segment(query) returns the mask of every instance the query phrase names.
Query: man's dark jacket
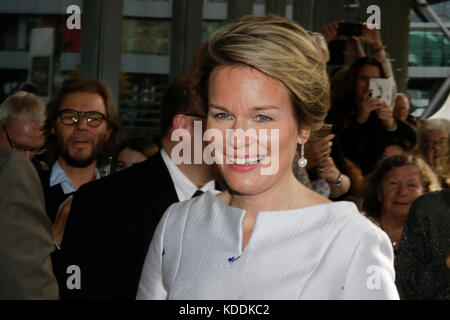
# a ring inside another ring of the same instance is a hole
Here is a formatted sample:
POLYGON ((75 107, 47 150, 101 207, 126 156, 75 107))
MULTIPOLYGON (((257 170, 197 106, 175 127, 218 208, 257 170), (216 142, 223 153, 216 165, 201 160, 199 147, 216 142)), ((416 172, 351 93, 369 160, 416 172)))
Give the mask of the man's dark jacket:
POLYGON ((61 299, 135 299, 144 260, 155 229, 162 215, 171 204, 179 201, 170 174, 159 152, 149 159, 130 168, 82 186, 75 195, 67 223, 60 253, 60 272, 67 276, 59 279, 61 299), (68 280, 72 287, 76 283, 75 272, 65 272, 71 264, 80 267, 81 289, 70 289, 64 284, 68 280))

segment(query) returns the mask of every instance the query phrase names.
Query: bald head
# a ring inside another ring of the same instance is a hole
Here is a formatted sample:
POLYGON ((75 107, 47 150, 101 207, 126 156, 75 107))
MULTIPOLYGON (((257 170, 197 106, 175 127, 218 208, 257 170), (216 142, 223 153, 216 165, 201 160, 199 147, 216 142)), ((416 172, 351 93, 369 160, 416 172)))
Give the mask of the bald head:
POLYGON ((407 118, 409 114, 410 105, 408 97, 404 94, 398 94, 395 101, 394 112, 394 118, 397 120, 406 121, 407 118))

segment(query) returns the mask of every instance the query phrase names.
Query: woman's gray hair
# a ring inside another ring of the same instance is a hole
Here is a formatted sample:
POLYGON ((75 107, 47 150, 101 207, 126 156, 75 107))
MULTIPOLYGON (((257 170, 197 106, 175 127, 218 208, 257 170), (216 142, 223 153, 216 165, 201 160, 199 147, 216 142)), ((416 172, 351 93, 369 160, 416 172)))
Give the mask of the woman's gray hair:
POLYGON ((46 117, 46 104, 35 94, 23 91, 19 91, 14 94, 8 97, 0 106, 0 123, 5 123, 11 120, 19 120, 24 119, 29 120, 33 122, 40 123, 44 124, 46 117))
POLYGON ((450 120, 449 120, 442 118, 438 118, 434 119, 427 119, 420 128, 418 132, 418 145, 419 151, 423 154, 425 154, 426 150, 425 142, 428 134, 429 132, 434 131, 442 130, 446 131, 448 136, 450 133, 450 120))

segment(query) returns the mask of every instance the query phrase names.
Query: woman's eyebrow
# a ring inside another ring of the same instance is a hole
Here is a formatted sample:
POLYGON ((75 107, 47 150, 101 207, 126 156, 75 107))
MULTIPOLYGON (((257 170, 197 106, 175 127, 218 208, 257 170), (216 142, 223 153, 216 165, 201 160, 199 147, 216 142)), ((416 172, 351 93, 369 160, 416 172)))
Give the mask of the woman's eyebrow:
MULTIPOLYGON (((250 108, 250 110, 258 111, 263 110, 268 110, 272 109, 277 110, 281 109, 277 106, 273 105, 258 105, 250 108)), ((226 107, 216 104, 212 103, 210 104, 210 108, 214 108, 223 110, 228 111, 226 107)))

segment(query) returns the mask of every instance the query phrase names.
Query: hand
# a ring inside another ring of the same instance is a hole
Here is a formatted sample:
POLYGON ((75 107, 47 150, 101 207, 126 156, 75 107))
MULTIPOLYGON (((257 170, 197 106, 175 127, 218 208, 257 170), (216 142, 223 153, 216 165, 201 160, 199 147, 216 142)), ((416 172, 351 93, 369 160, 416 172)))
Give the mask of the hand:
POLYGON ((333 144, 331 140, 336 136, 333 133, 322 138, 313 141, 309 140, 305 145, 305 156, 308 160, 307 169, 315 168, 322 162, 324 158, 328 157, 330 155, 332 146, 333 144))
POLYGON ((450 252, 448 252, 446 258, 446 262, 447 268, 449 268, 450 270, 450 252))
POLYGON ((73 196, 74 195, 70 195, 65 201, 61 203, 58 209, 55 220, 52 226, 54 240, 58 246, 60 246, 62 242, 66 224, 67 220, 71 207, 73 196))
POLYGON ((371 98, 370 95, 372 91, 368 90, 364 95, 363 97, 363 101, 361 102, 359 106, 358 111, 357 121, 362 124, 366 122, 370 116, 370 112, 380 109, 382 103, 379 99, 375 98, 371 98))
POLYGON ((323 159, 320 163, 318 170, 319 176, 324 179, 328 182, 333 184, 337 183, 337 181, 341 173, 340 172, 337 168, 332 158, 328 156, 323 159))
POLYGON ((348 50, 343 52, 344 55, 346 55, 350 56, 355 59, 361 58, 365 56, 366 56, 361 44, 361 42, 359 38, 354 36, 346 36, 342 37, 344 38, 347 44, 348 50))
POLYGON ((382 102, 379 109, 375 110, 378 117, 383 123, 384 127, 388 129, 394 129, 396 125, 396 123, 393 117, 393 111, 391 107, 388 103, 384 102, 382 102))
POLYGON ((358 37, 363 41, 367 43, 372 49, 376 49, 383 46, 381 36, 378 29, 374 28, 375 29, 370 29, 367 27, 367 23, 362 23, 363 28, 362 29, 362 35, 358 37))
POLYGON ((338 26, 339 21, 334 21, 329 24, 325 26, 321 32, 322 34, 325 38, 327 42, 330 42, 336 39, 338 36, 337 32, 338 26))

